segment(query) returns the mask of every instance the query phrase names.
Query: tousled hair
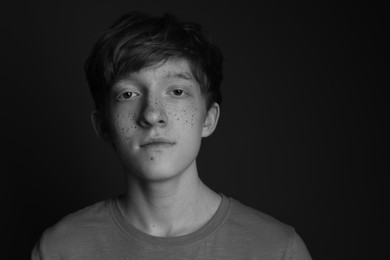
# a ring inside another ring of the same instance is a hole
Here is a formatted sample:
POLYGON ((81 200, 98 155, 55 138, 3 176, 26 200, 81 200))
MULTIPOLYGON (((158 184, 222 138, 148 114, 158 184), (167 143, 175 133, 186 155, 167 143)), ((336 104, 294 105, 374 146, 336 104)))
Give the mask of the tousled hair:
POLYGON ((173 58, 184 58, 189 62, 192 74, 199 84, 203 95, 206 99, 206 105, 208 109, 215 102, 220 104, 222 100, 220 85, 223 77, 222 72, 223 55, 220 49, 208 41, 203 35, 201 26, 196 23, 182 23, 175 16, 168 14, 158 17, 153 17, 137 11, 133 11, 123 16, 112 25, 98 40, 94 46, 90 55, 85 64, 85 71, 88 84, 97 110, 104 110, 108 94, 113 84, 128 74, 173 58))

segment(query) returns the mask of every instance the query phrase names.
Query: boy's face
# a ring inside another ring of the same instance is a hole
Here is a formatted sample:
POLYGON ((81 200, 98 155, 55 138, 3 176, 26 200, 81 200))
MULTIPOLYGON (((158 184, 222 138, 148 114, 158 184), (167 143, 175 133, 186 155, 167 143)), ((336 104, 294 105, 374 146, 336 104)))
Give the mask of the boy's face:
POLYGON ((189 63, 184 59, 171 59, 163 63, 142 69, 138 72, 132 73, 113 85, 110 93, 106 127, 102 127, 103 123, 102 116, 97 113, 93 115, 95 127, 100 135, 112 142, 119 157, 129 171, 142 179, 151 180, 162 180, 171 178, 191 169, 195 169, 195 160, 201 144, 201 138, 210 135, 215 129, 219 114, 219 108, 217 103, 207 111, 204 98, 199 85, 191 73, 189 63))

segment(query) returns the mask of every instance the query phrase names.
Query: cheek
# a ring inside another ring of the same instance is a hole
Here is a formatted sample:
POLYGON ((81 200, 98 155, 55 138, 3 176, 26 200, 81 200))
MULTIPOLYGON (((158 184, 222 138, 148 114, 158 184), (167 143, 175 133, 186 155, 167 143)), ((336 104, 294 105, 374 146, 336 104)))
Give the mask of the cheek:
POLYGON ((122 113, 117 112, 115 115, 114 127, 114 131, 119 140, 120 139, 123 138, 127 140, 132 140, 134 135, 134 133, 137 128, 136 120, 137 116, 138 115, 134 112, 122 113))
POLYGON ((201 117, 201 113, 198 107, 196 106, 188 106, 178 109, 172 109, 168 111, 168 116, 170 121, 179 126, 187 130, 193 130, 197 128, 201 125, 202 118, 201 117))

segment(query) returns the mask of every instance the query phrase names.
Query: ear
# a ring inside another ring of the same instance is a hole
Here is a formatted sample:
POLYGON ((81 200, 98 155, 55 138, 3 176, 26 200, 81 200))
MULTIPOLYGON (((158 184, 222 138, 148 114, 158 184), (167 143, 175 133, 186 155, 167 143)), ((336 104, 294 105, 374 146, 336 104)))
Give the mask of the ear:
POLYGON ((94 129, 98 137, 104 140, 104 141, 111 142, 111 138, 108 126, 106 120, 101 112, 97 111, 93 111, 91 115, 91 118, 94 129))
POLYGON ((220 113, 220 108, 218 104, 216 103, 214 103, 207 112, 204 122, 204 123, 202 131, 202 137, 207 137, 213 133, 216 128, 218 121, 220 113))

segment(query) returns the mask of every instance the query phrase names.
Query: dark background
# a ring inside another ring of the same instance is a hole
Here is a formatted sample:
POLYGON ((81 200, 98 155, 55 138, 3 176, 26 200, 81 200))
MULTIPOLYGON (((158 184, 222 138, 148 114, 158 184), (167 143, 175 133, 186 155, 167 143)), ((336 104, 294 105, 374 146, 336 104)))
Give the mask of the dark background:
POLYGON ((98 36, 117 18, 129 10, 135 9, 154 14, 170 11, 186 20, 199 22, 205 27, 213 42, 221 47, 225 55, 222 114, 217 132, 204 142, 198 161, 201 178, 214 189, 292 225, 303 238, 315 259, 375 259, 384 256, 387 246, 383 211, 389 206, 384 197, 386 167, 384 159, 385 137, 384 123, 388 120, 384 89, 389 87, 388 77, 388 29, 385 25, 388 7, 376 4, 309 3, 277 2, 270 4, 242 1, 229 3, 222 1, 96 1, 21 1, 1 6, 0 24, 1 90, 1 226, 2 248, 0 254, 8 259, 27 259, 33 245, 43 230, 65 215, 100 200, 118 195, 123 190, 121 169, 111 148, 95 136, 89 119, 93 106, 83 72, 83 64, 98 36))

